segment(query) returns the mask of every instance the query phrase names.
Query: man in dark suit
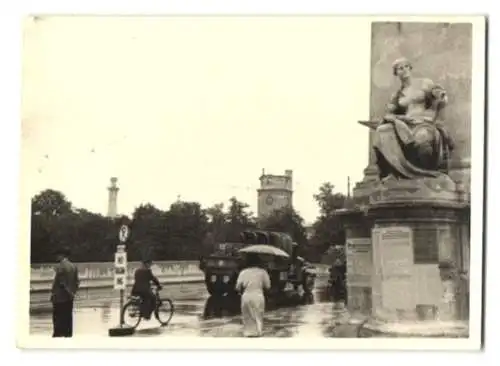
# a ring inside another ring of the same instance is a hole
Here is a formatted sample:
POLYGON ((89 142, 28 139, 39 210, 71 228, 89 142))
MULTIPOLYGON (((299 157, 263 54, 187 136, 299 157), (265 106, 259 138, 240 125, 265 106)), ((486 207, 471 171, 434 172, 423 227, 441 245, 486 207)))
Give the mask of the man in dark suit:
POLYGON ((156 276, 152 273, 151 268, 152 261, 149 259, 144 259, 141 266, 135 271, 134 278, 134 282, 131 293, 133 296, 137 296, 141 297, 142 301, 142 307, 141 312, 145 319, 149 320, 155 304, 156 299, 154 294, 151 288, 151 281, 156 285, 158 289, 162 288, 160 283, 156 276))
POLYGON ((79 280, 77 267, 68 259, 69 255, 69 251, 66 247, 57 252, 58 263, 55 268, 55 275, 52 287, 51 296, 51 301, 53 305, 53 337, 72 337, 73 333, 73 309, 74 299, 79 286, 79 280))

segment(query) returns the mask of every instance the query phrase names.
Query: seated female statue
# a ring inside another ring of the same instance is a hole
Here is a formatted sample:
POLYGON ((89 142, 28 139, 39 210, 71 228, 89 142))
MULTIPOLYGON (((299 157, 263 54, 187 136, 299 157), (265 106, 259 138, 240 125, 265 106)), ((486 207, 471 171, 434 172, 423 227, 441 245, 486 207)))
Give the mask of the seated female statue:
POLYGON ((387 107, 387 113, 375 131, 373 148, 374 148, 381 179, 391 176, 400 179, 413 179, 421 177, 435 177, 448 172, 449 155, 453 148, 452 141, 440 122, 440 113, 447 103, 447 93, 441 86, 434 84, 432 80, 421 78, 412 78, 412 64, 405 59, 398 59, 393 64, 393 74, 401 80, 401 87, 393 96, 387 107))

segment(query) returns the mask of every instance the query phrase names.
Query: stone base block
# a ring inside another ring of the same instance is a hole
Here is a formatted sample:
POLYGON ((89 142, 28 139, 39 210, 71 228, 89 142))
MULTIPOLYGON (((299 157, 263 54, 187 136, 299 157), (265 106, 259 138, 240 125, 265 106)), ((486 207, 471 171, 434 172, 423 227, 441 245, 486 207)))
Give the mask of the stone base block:
POLYGON ((464 225, 464 211, 467 206, 460 199, 455 183, 448 177, 443 175, 437 178, 425 178, 414 180, 388 179, 381 183, 372 196, 368 214, 373 219, 372 240, 373 259, 372 292, 373 304, 372 315, 382 322, 413 324, 423 321, 441 322, 446 321, 457 321, 461 317, 457 308, 457 299, 463 296, 457 292, 459 278, 452 272, 466 269, 464 249, 467 243, 461 232, 464 225), (451 269, 443 270, 445 262, 451 269))
MULTIPOLYGON (((459 187, 446 174, 435 178, 424 178, 412 180, 389 178, 383 181, 367 182, 356 192, 361 196, 369 195, 369 202, 352 209, 339 211, 346 231, 348 306, 350 312, 361 312, 385 324, 404 324, 409 329, 428 326, 434 327, 438 324, 455 324, 451 328, 455 329, 457 324, 464 329, 460 321, 468 319, 460 304, 467 299, 467 286, 462 285, 456 273, 468 272, 470 206, 463 198, 459 187)), ((432 334, 443 334, 438 328, 432 334)))
POLYGON ((362 314, 369 315, 372 309, 372 291, 371 286, 348 286, 348 308, 350 312, 358 312, 362 314))
POLYGON ((401 203, 417 202, 421 204, 426 203, 433 205, 441 203, 448 205, 454 203, 458 203, 462 197, 455 183, 449 176, 443 174, 435 178, 422 178, 409 180, 407 179, 397 179, 391 176, 373 186, 369 201, 371 205, 387 205, 401 203))
POLYGON ((469 338, 469 329, 468 322, 458 321, 443 322, 435 321, 382 322, 374 319, 370 319, 362 325, 359 331, 359 337, 403 337, 442 338, 469 338))

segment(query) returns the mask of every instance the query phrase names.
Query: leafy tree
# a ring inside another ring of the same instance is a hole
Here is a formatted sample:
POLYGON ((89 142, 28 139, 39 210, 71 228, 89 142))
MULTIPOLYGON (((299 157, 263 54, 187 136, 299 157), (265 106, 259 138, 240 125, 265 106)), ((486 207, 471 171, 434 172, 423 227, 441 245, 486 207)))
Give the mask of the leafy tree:
POLYGON ((318 204, 320 210, 320 214, 324 216, 328 216, 334 214, 336 210, 340 209, 345 207, 347 202, 347 197, 340 193, 334 193, 334 185, 329 182, 326 182, 321 185, 318 193, 313 195, 313 197, 318 204))
POLYGON ((118 242, 118 228, 115 222, 111 219, 99 214, 93 213, 83 209, 78 209, 76 214, 73 218, 74 226, 77 230, 74 234, 72 256, 74 260, 87 262, 96 261, 109 261, 113 260, 113 255, 115 251, 115 247, 118 242))
POLYGON ((208 225, 207 232, 204 239, 202 253, 206 255, 211 253, 214 249, 216 244, 222 242, 226 240, 227 222, 227 215, 224 211, 224 204, 222 203, 213 205, 205 210, 208 220, 208 225))
POLYGON ((51 224, 48 219, 48 218, 41 214, 36 215, 32 214, 31 217, 31 249, 30 253, 31 257, 31 262, 38 263, 50 261, 49 253, 53 250, 51 243, 51 224))
POLYGON ((46 217, 50 217, 59 216, 71 212, 72 208, 71 202, 67 200, 64 194, 58 191, 51 189, 46 189, 38 194, 32 198, 31 205, 31 210, 33 215, 46 215, 46 217))
POLYGON ((47 189, 34 196, 31 201, 31 261, 36 262, 51 261, 54 256, 54 251, 63 245, 70 246, 72 233, 74 232, 74 226, 71 222, 73 215, 71 202, 68 201, 63 193, 52 189, 47 189), (62 233, 63 229, 61 223, 65 224, 65 233, 62 233))
POLYGON ((74 208, 62 193, 54 190, 48 189, 37 194, 32 200, 31 205, 32 209, 31 216, 31 262, 53 262, 55 258, 54 253, 57 248, 64 246, 71 250, 73 260, 81 262, 90 261, 111 261, 115 247, 117 229, 113 220, 87 210, 74 208))
POLYGON ((148 203, 136 207, 132 216, 132 220, 130 225, 131 233, 127 250, 130 260, 140 260, 149 257, 156 260, 167 256, 167 225, 166 212, 163 211, 148 203))
POLYGON ((245 230, 252 229, 256 227, 256 223, 253 217, 253 212, 248 211, 249 205, 243 202, 238 201, 236 197, 230 197, 230 203, 226 217, 226 241, 230 242, 233 241, 238 242, 240 239, 240 233, 245 230))
POLYGON ((198 259, 201 253, 208 229, 208 218, 205 212, 197 202, 177 202, 171 205, 170 209, 166 214, 167 222, 168 244, 168 250, 167 252, 170 257, 164 259, 177 260, 175 259, 191 260, 198 259))
POLYGON ((174 202, 166 212, 149 203, 141 205, 135 209, 132 217, 122 216, 114 219, 83 209, 75 208, 63 193, 51 189, 47 189, 34 196, 31 203, 31 259, 33 263, 54 262, 54 250, 62 246, 68 246, 72 253, 72 259, 77 262, 112 261, 118 240, 119 227, 124 223, 131 227, 131 236, 127 244, 129 261, 138 260, 145 256, 150 256, 155 260, 197 260, 201 254, 205 253, 209 245, 213 248, 214 243, 226 241, 239 241, 240 231, 257 227, 252 213, 248 211, 248 205, 232 197, 226 211, 223 203, 204 209, 196 202, 174 202))
POLYGON ((315 248, 316 251, 322 254, 332 245, 337 244, 343 244, 345 241, 345 232, 340 219, 336 214, 336 210, 346 207, 348 203, 346 196, 340 193, 335 193, 333 184, 327 182, 321 186, 318 193, 313 196, 317 203, 320 209, 320 214, 313 226, 314 234, 311 240, 311 246, 315 248))
POLYGON ((299 252, 302 252, 304 247, 307 245, 307 240, 306 231, 304 225, 304 219, 292 208, 286 207, 274 211, 260 222, 261 229, 267 230, 288 233, 299 246, 299 252))

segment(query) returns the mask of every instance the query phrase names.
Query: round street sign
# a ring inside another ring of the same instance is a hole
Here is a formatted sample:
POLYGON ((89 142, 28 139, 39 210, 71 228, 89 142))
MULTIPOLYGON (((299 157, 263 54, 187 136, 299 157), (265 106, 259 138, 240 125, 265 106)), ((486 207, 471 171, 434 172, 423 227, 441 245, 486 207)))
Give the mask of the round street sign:
POLYGON ((123 225, 120 227, 119 234, 119 239, 122 243, 126 242, 129 236, 130 231, 127 225, 123 225))

